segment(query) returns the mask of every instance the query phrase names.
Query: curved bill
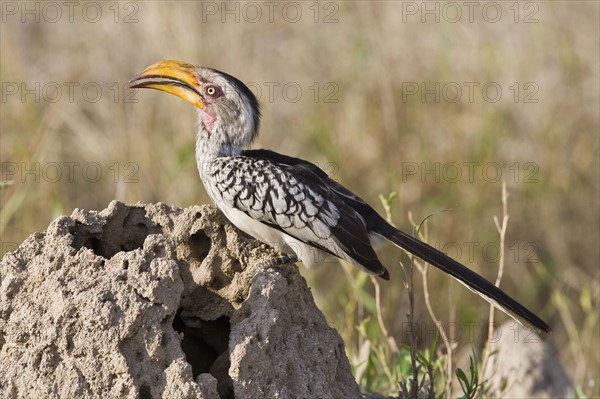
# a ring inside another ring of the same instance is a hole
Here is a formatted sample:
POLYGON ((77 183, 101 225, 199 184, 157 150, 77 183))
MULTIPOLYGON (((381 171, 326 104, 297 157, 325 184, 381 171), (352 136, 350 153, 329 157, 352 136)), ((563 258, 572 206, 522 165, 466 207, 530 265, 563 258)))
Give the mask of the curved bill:
POLYGON ((169 60, 164 60, 150 66, 131 80, 129 82, 129 88, 149 88, 163 91, 177 96, 203 110, 205 109, 205 104, 200 91, 200 82, 197 77, 195 66, 181 61, 169 60))

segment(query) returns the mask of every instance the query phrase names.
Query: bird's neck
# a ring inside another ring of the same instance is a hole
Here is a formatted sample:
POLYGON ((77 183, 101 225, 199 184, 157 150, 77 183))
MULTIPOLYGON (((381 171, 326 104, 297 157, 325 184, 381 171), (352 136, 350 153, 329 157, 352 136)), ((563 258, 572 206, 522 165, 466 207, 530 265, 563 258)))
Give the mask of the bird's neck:
POLYGON ((212 132, 208 132, 204 126, 200 125, 196 137, 196 160, 198 168, 201 174, 207 165, 212 164, 216 158, 239 156, 243 150, 240 147, 230 140, 228 140, 228 135, 224 132, 216 131, 212 132))
POLYGON ((199 113, 198 129, 196 139, 196 159, 201 175, 203 168, 200 166, 214 163, 215 159, 219 158, 239 156, 251 143, 257 132, 258 124, 258 118, 254 116, 259 111, 251 112, 243 109, 239 112, 235 112, 225 109, 218 113, 213 110, 207 111, 200 110, 199 113))

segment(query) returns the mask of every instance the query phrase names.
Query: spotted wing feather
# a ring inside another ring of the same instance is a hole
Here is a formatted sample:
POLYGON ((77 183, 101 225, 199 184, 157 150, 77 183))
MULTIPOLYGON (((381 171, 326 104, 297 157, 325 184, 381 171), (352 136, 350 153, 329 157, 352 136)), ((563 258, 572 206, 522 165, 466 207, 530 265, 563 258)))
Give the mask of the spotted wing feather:
POLYGON ((508 295, 489 281, 433 247, 393 227, 362 199, 331 178, 322 170, 315 165, 304 160, 284 155, 268 150, 246 150, 243 154, 259 159, 268 159, 283 167, 287 165, 298 173, 303 174, 311 173, 319 178, 339 200, 355 211, 363 219, 368 231, 379 234, 398 246, 447 273, 489 302, 502 310, 512 317, 542 331, 549 331, 550 327, 536 315, 508 295))
POLYGON ((229 206, 243 212, 255 220, 281 231, 305 243, 316 247, 341 258, 349 258, 374 274, 384 277, 388 276, 386 269, 380 262, 371 245, 369 235, 363 219, 324 184, 320 177, 310 170, 289 165, 277 164, 269 160, 245 156, 220 158, 216 160, 210 173, 211 177, 222 200, 229 206))

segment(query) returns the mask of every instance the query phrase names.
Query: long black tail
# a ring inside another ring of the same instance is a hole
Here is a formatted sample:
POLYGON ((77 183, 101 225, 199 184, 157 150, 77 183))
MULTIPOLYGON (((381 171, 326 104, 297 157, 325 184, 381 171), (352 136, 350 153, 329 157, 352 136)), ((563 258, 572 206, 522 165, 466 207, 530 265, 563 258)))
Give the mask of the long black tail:
POLYGON ((484 278, 443 253, 413 237, 396 229, 390 225, 380 227, 377 232, 401 248, 407 251, 447 273, 481 296, 486 300, 519 322, 523 321, 537 329, 546 332, 550 332, 550 327, 542 320, 532 312, 513 299, 493 284, 484 278))

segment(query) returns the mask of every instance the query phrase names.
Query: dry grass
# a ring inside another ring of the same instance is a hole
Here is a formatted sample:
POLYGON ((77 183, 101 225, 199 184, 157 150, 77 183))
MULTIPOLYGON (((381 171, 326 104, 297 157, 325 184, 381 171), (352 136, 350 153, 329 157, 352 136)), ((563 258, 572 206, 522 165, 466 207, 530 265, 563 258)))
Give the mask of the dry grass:
MULTIPOLYGON (((497 234, 492 217, 499 212, 501 179, 493 180, 497 165, 508 184, 511 221, 507 233, 503 288, 549 321, 554 331, 548 337, 574 382, 588 395, 599 395, 600 346, 597 311, 600 299, 599 170, 599 6, 597 2, 520 2, 519 23, 514 22, 513 2, 499 2, 503 15, 495 24, 482 19, 483 2, 475 11, 473 24, 467 21, 468 9, 463 6, 461 23, 434 22, 434 16, 408 15, 406 7, 422 2, 319 2, 319 22, 314 23, 314 2, 294 3, 303 11, 299 22, 289 23, 277 7, 271 24, 266 7, 258 1, 263 20, 253 24, 243 19, 255 17, 247 3, 238 3, 240 22, 233 15, 209 14, 207 7, 222 7, 222 2, 115 2, 120 15, 103 2, 99 22, 89 22, 95 15, 80 2, 70 23, 67 7, 58 21, 44 3, 26 3, 40 8, 40 22, 22 12, 23 2, 3 2, 0 71, 2 86, 1 139, 2 179, 15 182, 1 190, 0 230, 3 253, 12 248, 34 231, 43 230, 56 215, 71 213, 74 208, 103 209, 111 200, 165 202, 180 206, 209 202, 196 174, 193 153, 195 114, 190 106, 171 96, 145 90, 130 98, 124 88, 128 78, 159 59, 180 59, 224 70, 262 89, 263 127, 257 145, 317 162, 379 209, 378 194, 396 191, 399 199, 391 206, 397 225, 409 231, 408 211, 418 220, 433 212, 452 209, 429 220, 429 240, 492 280, 495 276, 497 234), (429 88, 450 83, 438 103, 431 94, 424 99, 408 91, 425 81, 429 88), (492 81, 503 90, 498 102, 485 101, 480 88, 492 81), (458 102, 444 100, 458 84, 464 91, 458 102), (288 82, 303 90, 297 103, 285 99, 296 94, 288 82), (537 6, 536 23, 522 22, 537 6), (473 101, 469 101, 468 82, 476 82, 473 101), (24 88, 37 90, 39 102, 32 93, 21 97, 24 88), (420 175, 439 164, 440 174, 420 175), (53 102, 55 86, 62 88, 62 96, 53 102), (133 23, 124 23, 126 16, 136 10, 133 23), (270 84, 278 84, 271 99, 267 90, 270 84), (322 22, 334 10, 336 22, 322 22), (15 15, 5 8, 7 4, 18 7, 15 15), (94 87, 101 87, 102 93, 96 102, 94 87), (463 175, 454 180, 457 165, 463 175), (68 85, 73 85, 73 97, 69 98, 68 85), (320 89, 315 102, 315 81, 320 89)), ((357 325, 377 313, 365 275, 333 264, 305 274, 322 309, 345 338, 351 354, 359 354, 357 325)), ((486 304, 435 271, 429 281, 431 301, 442 323, 480 322, 473 343, 460 339, 458 345, 482 345, 487 309, 486 304)), ((379 251, 393 278, 381 287, 382 317, 390 334, 403 344, 407 305, 400 252, 388 246, 379 251)), ((430 324, 422 295, 416 286, 416 321, 430 324)), ((424 336, 423 348, 431 342, 432 334, 424 336)))

